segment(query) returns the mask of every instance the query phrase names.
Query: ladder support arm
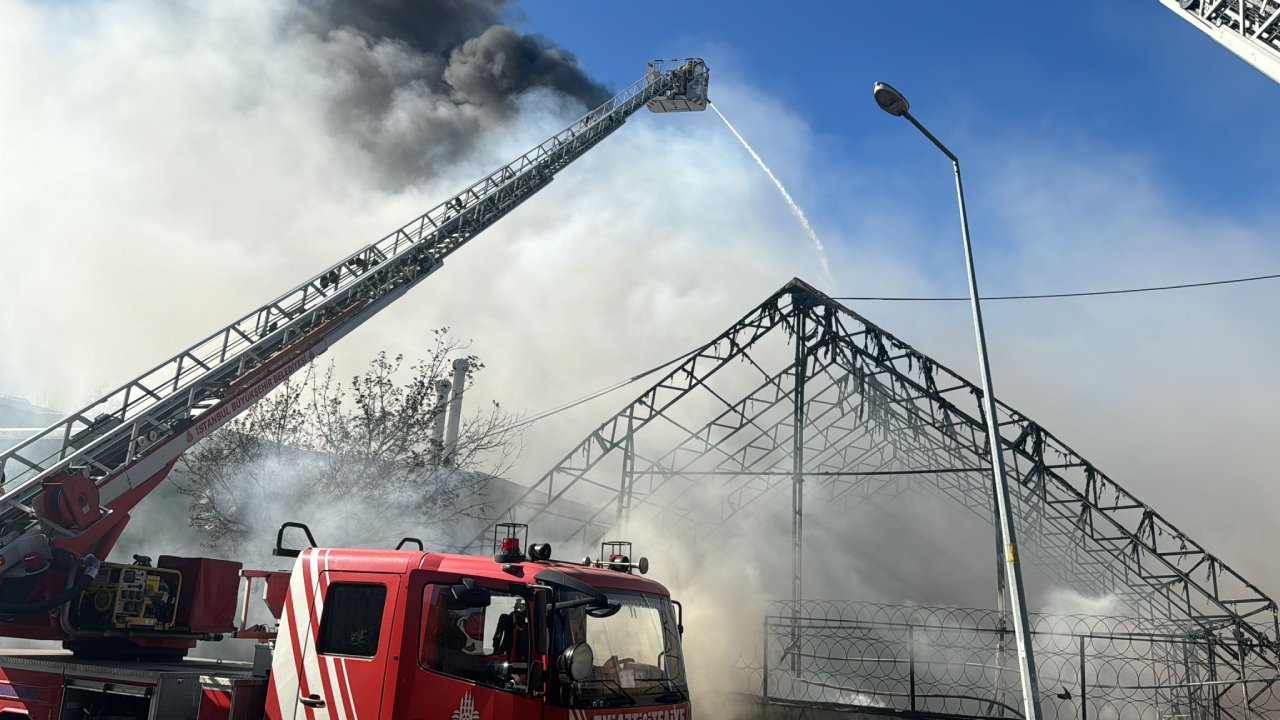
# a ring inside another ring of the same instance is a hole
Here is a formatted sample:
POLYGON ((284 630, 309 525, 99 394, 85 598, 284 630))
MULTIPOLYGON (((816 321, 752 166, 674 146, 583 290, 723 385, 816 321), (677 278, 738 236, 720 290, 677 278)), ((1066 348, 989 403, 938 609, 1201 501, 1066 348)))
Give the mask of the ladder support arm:
POLYGON ((0 529, 0 581, 24 573, 22 560, 34 548, 60 547, 77 555, 104 557, 109 549, 86 540, 103 534, 89 529, 109 516, 114 526, 146 495, 137 488, 153 487, 157 474, 165 473, 188 448, 244 411, 339 340, 441 267, 444 259, 545 187, 558 173, 616 130, 635 112, 660 100, 686 104, 690 92, 701 93, 691 109, 704 108, 708 72, 704 62, 693 58, 670 70, 655 61, 643 78, 520 157, 375 242, 360 249, 311 278, 0 455, 0 529), (60 487, 79 478, 77 488, 94 496, 71 523, 49 509, 59 505, 45 497, 52 482, 60 487))

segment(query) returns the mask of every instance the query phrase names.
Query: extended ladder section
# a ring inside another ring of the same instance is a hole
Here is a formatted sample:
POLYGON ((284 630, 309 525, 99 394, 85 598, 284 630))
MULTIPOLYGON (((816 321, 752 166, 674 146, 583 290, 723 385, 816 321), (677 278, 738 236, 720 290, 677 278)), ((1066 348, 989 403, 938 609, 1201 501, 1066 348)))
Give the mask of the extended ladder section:
POLYGON ((510 164, 505 165, 443 203, 53 425, 0 454, 0 477, 5 478, 0 503, 0 574, 24 575, 24 557, 50 557, 50 541, 76 554, 93 551, 111 535, 89 531, 108 515, 123 515, 154 487, 184 451, 258 400, 338 340, 439 268, 446 257, 548 184, 555 174, 596 145, 652 100, 687 102, 690 89, 702 94, 690 109, 705 108, 707 66, 700 60, 689 60, 665 71, 660 63, 651 63, 645 77, 510 164), (92 534, 80 547, 66 539, 92 534))
POLYGON ((1164 5, 1275 81, 1280 83, 1280 0, 1160 0, 1164 5))

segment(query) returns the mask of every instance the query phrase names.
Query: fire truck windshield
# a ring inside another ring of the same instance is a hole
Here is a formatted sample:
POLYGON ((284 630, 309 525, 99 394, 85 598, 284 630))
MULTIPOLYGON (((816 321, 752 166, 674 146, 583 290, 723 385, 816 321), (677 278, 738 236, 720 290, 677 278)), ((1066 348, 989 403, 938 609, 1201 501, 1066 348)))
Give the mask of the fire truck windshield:
MULTIPOLYGON (((554 655, 561 656, 569 649, 584 643, 591 648, 592 666, 576 680, 563 671, 559 674, 565 689, 565 704, 578 707, 613 707, 635 705, 660 705, 687 701, 688 693, 678 629, 671 601, 663 596, 628 591, 604 591, 610 606, 617 606, 616 612, 604 613, 587 606, 565 608, 556 612, 553 625, 554 655)), ((583 597, 580 593, 562 590, 560 600, 571 600, 583 597)))

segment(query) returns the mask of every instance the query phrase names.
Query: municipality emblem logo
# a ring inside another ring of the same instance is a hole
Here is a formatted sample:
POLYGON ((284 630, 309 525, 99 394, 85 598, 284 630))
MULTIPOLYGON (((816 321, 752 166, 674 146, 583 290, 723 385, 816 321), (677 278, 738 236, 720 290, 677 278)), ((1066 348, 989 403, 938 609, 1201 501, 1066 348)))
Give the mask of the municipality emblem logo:
POLYGON ((464 695, 459 707, 452 713, 451 720, 480 720, 480 714, 476 708, 474 700, 470 692, 464 695))

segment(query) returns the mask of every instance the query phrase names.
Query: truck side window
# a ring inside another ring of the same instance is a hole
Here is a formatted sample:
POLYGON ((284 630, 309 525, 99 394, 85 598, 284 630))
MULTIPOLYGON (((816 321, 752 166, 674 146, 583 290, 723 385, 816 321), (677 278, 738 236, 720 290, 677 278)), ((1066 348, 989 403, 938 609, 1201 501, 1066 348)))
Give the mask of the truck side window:
POLYGON ((424 668, 471 681, 514 691, 524 691, 528 676, 528 662, 531 637, 528 626, 528 613, 525 599, 516 595, 499 591, 492 592, 489 606, 480 608, 461 607, 454 601, 447 585, 428 585, 425 590, 423 610, 423 630, 420 648, 420 663, 424 668))
POLYGON ((374 657, 377 653, 387 588, 384 584, 361 583, 332 583, 326 592, 317 648, 319 654, 364 657, 374 657))

